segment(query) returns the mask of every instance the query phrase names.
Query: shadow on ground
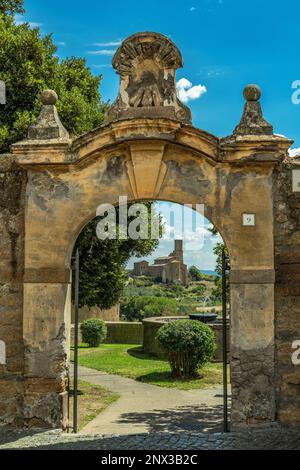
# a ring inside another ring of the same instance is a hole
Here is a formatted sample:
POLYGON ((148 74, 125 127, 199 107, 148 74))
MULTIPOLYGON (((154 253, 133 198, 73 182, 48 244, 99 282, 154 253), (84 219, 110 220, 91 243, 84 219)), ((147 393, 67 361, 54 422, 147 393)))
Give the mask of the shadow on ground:
POLYGON ((157 356, 156 356, 153 354, 148 354, 143 351, 143 347, 139 346, 136 347, 132 348, 131 348, 127 350, 127 353, 131 356, 137 358, 141 360, 148 360, 150 359, 154 361, 161 361, 162 359, 157 356))
POLYGON ((146 412, 123 413, 117 422, 121 424, 128 424, 128 426, 142 423, 149 426, 149 432, 178 432, 189 431, 212 432, 221 432, 223 428, 223 405, 209 406, 204 404, 197 406, 182 406, 175 409, 163 410, 157 410, 146 412))

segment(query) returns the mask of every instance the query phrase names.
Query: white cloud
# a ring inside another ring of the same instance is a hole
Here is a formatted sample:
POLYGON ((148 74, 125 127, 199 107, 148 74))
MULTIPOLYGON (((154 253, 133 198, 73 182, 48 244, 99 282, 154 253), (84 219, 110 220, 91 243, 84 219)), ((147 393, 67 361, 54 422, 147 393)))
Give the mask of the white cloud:
POLYGON ((289 149, 289 153, 290 157, 293 157, 300 156, 300 147, 298 148, 293 148, 289 149))
POLYGON ((32 28, 35 28, 43 26, 43 24, 38 22, 29 22, 29 26, 32 28))
POLYGON ((122 41, 123 40, 120 40, 116 41, 95 43, 93 45, 97 47, 112 47, 121 45, 122 41))
POLYGON ((198 85, 193 86, 193 85, 190 81, 185 78, 183 78, 178 81, 176 85, 178 97, 182 102, 186 103, 191 100, 199 99, 203 94, 207 92, 207 90, 205 86, 200 84, 198 85))
POLYGON ((36 22, 30 22, 25 19, 25 18, 20 15, 16 15, 15 17, 15 21, 16 25, 22 25, 20 24, 28 23, 31 28, 42 27, 43 25, 42 23, 36 22))
POLYGON ((111 56, 115 54, 116 50, 106 49, 101 49, 103 50, 93 51, 88 51, 88 54, 92 55, 101 56, 111 56))
POLYGON ((113 66, 110 64, 96 64, 98 65, 94 65, 92 66, 98 69, 105 68, 110 68, 113 66))
POLYGON ((60 42, 57 42, 57 44, 63 47, 67 46, 66 45, 66 43, 62 41, 58 41, 60 42))

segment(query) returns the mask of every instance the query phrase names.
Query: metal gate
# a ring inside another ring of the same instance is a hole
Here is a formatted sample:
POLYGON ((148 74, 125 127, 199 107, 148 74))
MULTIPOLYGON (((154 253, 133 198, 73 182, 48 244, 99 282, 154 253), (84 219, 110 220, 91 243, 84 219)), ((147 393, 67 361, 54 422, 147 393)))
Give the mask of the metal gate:
POLYGON ((225 433, 229 432, 228 405, 228 356, 228 349, 227 320, 228 289, 230 266, 229 258, 224 247, 223 248, 222 253, 222 318, 223 326, 222 324, 223 334, 223 395, 223 429, 225 433))
POLYGON ((70 371, 69 369, 68 384, 68 433, 71 429, 74 433, 78 433, 78 351, 79 329, 79 252, 77 249, 75 257, 72 261, 72 269, 74 276, 74 305, 75 309, 74 328, 74 343, 73 347, 74 351, 73 368, 73 384, 70 375, 70 371), (70 423, 70 405, 71 397, 73 397, 73 421, 74 422, 70 423))

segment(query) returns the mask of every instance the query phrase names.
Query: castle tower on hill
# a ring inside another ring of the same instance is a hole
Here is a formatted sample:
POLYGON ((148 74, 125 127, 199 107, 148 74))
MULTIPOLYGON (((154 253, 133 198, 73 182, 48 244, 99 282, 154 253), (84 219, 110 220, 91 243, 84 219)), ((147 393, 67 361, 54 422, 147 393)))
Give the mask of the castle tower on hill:
POLYGON ((145 275, 163 283, 175 283, 185 285, 189 284, 190 277, 186 266, 183 261, 183 240, 175 240, 175 244, 174 251, 167 256, 155 259, 153 265, 150 265, 146 260, 134 263, 133 275, 138 276, 145 275))
POLYGON ((183 263, 183 240, 175 240, 175 246, 174 255, 179 262, 183 263))

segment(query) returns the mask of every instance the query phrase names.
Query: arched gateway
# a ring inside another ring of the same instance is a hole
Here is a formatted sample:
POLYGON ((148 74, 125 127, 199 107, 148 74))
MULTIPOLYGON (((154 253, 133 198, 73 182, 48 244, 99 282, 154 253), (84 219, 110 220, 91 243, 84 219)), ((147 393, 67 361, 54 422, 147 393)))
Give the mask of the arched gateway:
POLYGON ((289 263, 293 263, 295 273, 299 276, 300 246, 299 226, 293 223, 294 213, 298 210, 297 193, 293 199, 295 208, 289 206, 291 165, 287 153, 292 141, 273 134, 272 127, 264 120, 259 102, 260 92, 256 85, 245 88, 246 103, 242 119, 231 136, 221 139, 191 126, 191 111, 177 99, 175 87, 175 70, 182 66, 181 54, 169 39, 157 33, 140 33, 125 40, 113 58, 113 65, 120 77, 119 96, 109 111, 104 126, 72 141, 61 124, 55 106, 57 98, 54 92, 45 92, 42 97, 43 106, 39 118, 29 130, 28 139, 12 146, 11 154, 1 156, 1 184, 0 215, 1 230, 0 289, 0 340, 6 344, 6 364, 0 366, 0 413, 2 424, 55 427, 66 426, 66 408, 67 348, 70 317, 70 263, 74 243, 83 226, 95 216, 100 203, 116 204, 121 196, 128 196, 129 200, 158 199, 191 204, 204 204, 207 217, 216 225, 229 249, 232 269, 231 280, 232 421, 233 425, 271 422, 278 419, 289 423, 300 419, 293 387, 299 383, 299 370, 290 362, 291 341, 297 337, 293 322, 299 326, 299 291, 289 291, 289 263), (275 274, 275 246, 278 277, 274 298, 275 274), (293 242, 289 237, 288 230, 293 232, 293 242), (251 214, 249 224, 244 214, 251 214), (299 258, 293 259, 293 249, 299 258))

